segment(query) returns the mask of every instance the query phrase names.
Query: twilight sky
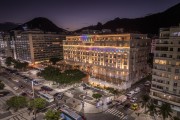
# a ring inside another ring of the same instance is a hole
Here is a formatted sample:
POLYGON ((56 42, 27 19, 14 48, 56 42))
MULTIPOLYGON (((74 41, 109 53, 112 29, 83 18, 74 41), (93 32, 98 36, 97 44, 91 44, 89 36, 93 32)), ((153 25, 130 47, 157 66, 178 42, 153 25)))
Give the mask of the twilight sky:
POLYGON ((174 5, 180 2, 179 0, 0 0, 0 23, 4 22, 8 22, 23 23, 28 21, 36 17, 45 17, 49 19, 53 22, 58 26, 68 30, 73 30, 90 25, 94 25, 98 22, 100 22, 104 23, 117 17, 122 18, 132 18, 141 17, 151 13, 154 13, 161 12, 174 5))

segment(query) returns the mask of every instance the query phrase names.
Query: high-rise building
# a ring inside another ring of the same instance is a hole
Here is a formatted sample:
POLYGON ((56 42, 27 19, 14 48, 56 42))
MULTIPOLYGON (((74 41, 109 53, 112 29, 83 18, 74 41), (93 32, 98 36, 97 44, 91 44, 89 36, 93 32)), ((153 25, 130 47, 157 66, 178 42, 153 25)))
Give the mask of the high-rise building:
POLYGON ((150 93, 151 97, 155 100, 158 105, 160 105, 164 102, 170 103, 172 108, 173 109, 180 112, 180 25, 179 27, 161 28, 160 31, 159 39, 156 39, 154 55, 153 71, 152 80, 151 92, 150 93))
POLYGON ((13 48, 13 44, 14 44, 12 40, 11 39, 10 33, 2 32, 0 32, 0 56, 7 57, 13 57, 13 51, 14 53, 13 48))
POLYGON ((88 72, 92 77, 97 79, 89 79, 89 82, 95 85, 98 85, 112 87, 119 89, 125 89, 129 87, 134 83, 146 76, 150 72, 147 63, 147 57, 150 52, 151 48, 151 40, 147 38, 146 34, 110 34, 97 35, 93 35, 71 36, 67 36, 63 43, 64 60, 69 64, 71 64, 75 66, 79 66, 81 70, 88 72))
POLYGON ((14 31, 15 47, 16 55, 16 59, 18 59, 24 61, 28 61, 32 63, 36 63, 48 60, 53 57, 63 58, 63 39, 65 39, 65 37, 66 36, 53 33, 48 32, 44 32, 40 30, 28 30, 24 31, 14 31))

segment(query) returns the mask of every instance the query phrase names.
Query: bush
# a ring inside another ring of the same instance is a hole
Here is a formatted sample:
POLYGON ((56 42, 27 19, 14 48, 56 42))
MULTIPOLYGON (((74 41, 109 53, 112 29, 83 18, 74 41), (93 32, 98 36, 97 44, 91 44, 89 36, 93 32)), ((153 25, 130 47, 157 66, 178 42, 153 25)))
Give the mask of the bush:
POLYGON ((3 84, 0 80, 0 90, 3 90, 5 86, 4 83, 3 84))

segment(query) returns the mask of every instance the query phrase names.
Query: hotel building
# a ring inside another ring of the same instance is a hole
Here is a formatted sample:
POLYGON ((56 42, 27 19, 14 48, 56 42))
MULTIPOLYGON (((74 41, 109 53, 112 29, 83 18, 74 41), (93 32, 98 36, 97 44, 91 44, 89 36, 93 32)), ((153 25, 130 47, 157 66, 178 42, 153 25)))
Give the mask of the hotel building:
POLYGON ((175 27, 165 28, 160 29, 160 32, 159 39, 156 39, 155 49, 154 54, 153 73, 152 78, 152 83, 151 90, 150 94, 153 99, 155 99, 156 103, 159 105, 160 105, 164 102, 170 103, 173 110, 179 111, 179 116, 180 114, 180 25, 179 27, 175 27))
POLYGON ((93 84, 104 86, 114 87, 118 89, 126 89, 130 87, 134 83, 146 76, 150 72, 147 63, 147 57, 151 50, 151 40, 147 38, 146 34, 104 34, 100 35, 93 35, 71 36, 67 36, 63 43, 64 60, 69 64, 80 67, 80 69, 90 74, 89 82, 93 84))
POLYGON ((38 30, 28 30, 24 31, 14 31, 15 47, 16 55, 16 59, 22 60, 23 61, 27 61, 31 63, 36 63, 48 60, 53 57, 63 58, 63 39, 65 39, 65 37, 66 36, 53 33, 47 32, 46 33, 42 31, 38 30))

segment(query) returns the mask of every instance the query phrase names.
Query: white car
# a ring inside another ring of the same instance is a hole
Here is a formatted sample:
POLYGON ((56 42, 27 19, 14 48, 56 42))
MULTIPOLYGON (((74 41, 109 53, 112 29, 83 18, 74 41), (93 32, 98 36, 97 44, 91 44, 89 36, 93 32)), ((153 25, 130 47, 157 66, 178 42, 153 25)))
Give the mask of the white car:
POLYGON ((13 87, 14 90, 18 90, 18 87, 13 87))
POLYGON ((135 97, 131 99, 130 102, 134 102, 132 103, 136 102, 137 98, 136 99, 135 97))
POLYGON ((140 92, 140 88, 138 87, 136 88, 135 88, 134 92, 136 93, 140 92))

